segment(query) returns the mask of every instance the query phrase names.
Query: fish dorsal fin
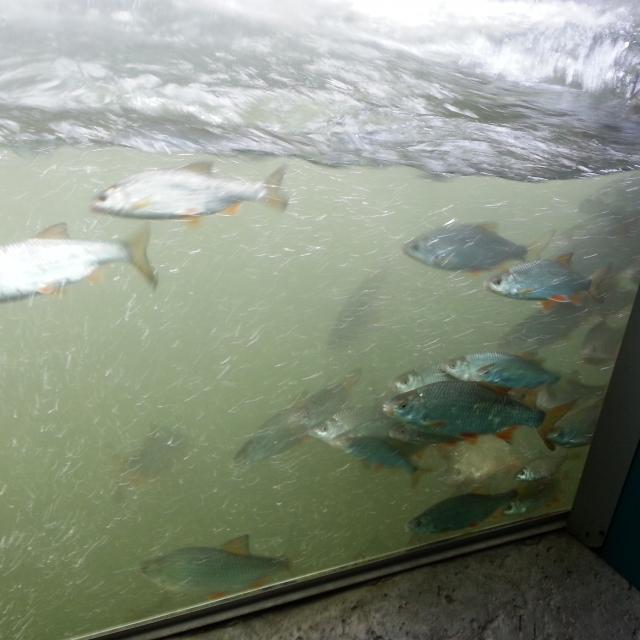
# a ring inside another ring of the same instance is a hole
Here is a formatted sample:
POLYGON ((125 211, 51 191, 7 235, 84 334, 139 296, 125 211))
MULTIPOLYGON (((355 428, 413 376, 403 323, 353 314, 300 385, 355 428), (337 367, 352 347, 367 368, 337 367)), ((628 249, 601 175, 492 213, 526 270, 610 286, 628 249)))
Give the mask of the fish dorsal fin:
POLYGON ((543 360, 535 350, 530 351, 526 351, 515 354, 523 359, 535 364, 542 365, 543 360))
POLYGON ((38 239, 69 239, 67 225, 65 222, 61 223, 55 224, 46 228, 41 231, 34 237, 38 239))
POLYGON ((568 268, 571 266, 571 262, 573 254, 574 253, 568 253, 556 257, 556 258, 552 259, 559 264, 568 268))
POLYGON ((196 173, 208 175, 212 172, 212 163, 208 161, 200 161, 191 163, 184 166, 180 167, 180 170, 186 171, 190 171, 196 173))
POLYGON ((240 536, 226 542, 222 547, 223 550, 229 553, 240 556, 246 556, 250 555, 249 544, 249 534, 244 535, 240 536))
POLYGON ((494 222, 486 222, 476 225, 479 227, 483 229, 493 233, 497 233, 498 229, 498 224, 494 222))

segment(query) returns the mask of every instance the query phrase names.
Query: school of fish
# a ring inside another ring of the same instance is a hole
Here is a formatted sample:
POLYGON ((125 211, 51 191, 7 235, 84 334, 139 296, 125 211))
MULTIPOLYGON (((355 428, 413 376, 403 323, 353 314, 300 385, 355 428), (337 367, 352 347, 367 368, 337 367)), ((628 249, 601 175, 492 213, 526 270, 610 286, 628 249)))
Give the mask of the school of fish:
MULTIPOLYGON (((300 395, 261 424, 237 451, 234 461, 241 473, 313 440, 327 445, 346 461, 363 463, 369 469, 408 475, 411 491, 423 477, 438 469, 451 496, 429 505, 404 524, 412 537, 456 532, 547 507, 556 498, 555 479, 570 449, 590 444, 602 403, 604 387, 582 383, 579 372, 563 373, 546 366, 537 351, 572 333, 586 321, 591 324, 582 341, 580 365, 612 365, 623 337, 618 317, 631 303, 639 277, 639 256, 627 249, 588 263, 593 269, 585 273, 584 252, 592 249, 578 233, 527 246, 502 237, 493 223, 473 224, 452 220, 439 228, 429 230, 402 245, 403 253, 430 268, 472 274, 498 271, 486 279, 486 289, 509 299, 540 302, 540 309, 506 333, 501 349, 453 355, 441 362, 425 362, 392 378, 383 397, 373 395, 368 406, 351 404, 351 393, 363 375, 359 368, 315 390, 300 389, 300 395), (563 251, 545 259, 540 253, 557 249, 563 251)), ((284 211, 290 201, 282 186, 285 170, 281 165, 259 183, 216 177, 209 162, 197 162, 170 170, 147 170, 125 178, 97 194, 90 208, 97 213, 146 221, 128 240, 104 241, 71 239, 63 222, 23 240, 0 246, 0 301, 9 302, 59 293, 69 285, 94 278, 101 268, 113 263, 130 263, 154 289, 159 279, 147 256, 151 221, 183 220, 191 222, 212 214, 235 215, 243 201, 256 201, 284 211)), ((288 558, 252 555, 247 534, 220 545, 174 548, 141 561, 141 573, 162 589, 194 592, 212 600, 266 584, 288 573, 288 558)), ((120 464, 119 493, 156 479, 187 456, 188 440, 183 432, 164 428, 152 431, 120 464)), ((349 347, 370 322, 384 287, 383 273, 363 274, 362 285, 346 301, 328 337, 329 346, 353 354, 349 347)), ((640 231, 633 218, 606 229, 636 238, 640 231)))

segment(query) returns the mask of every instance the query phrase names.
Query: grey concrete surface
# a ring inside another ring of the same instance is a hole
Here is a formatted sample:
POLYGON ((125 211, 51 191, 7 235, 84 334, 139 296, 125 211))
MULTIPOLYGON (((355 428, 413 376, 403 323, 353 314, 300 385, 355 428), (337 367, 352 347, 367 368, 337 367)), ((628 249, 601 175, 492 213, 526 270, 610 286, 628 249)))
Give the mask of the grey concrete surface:
POLYGON ((408 571, 380 581, 241 619, 209 630, 180 637, 198 640, 448 640, 629 640, 640 637, 640 593, 590 551, 565 533, 554 533, 408 571))

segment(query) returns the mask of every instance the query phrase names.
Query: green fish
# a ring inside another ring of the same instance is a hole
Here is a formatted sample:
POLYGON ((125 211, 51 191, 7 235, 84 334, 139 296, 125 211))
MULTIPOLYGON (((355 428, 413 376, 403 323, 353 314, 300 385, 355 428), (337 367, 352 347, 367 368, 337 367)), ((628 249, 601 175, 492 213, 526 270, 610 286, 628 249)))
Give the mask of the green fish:
POLYGON ((188 547, 176 549, 166 554, 153 558, 142 563, 141 570, 144 575, 159 586, 174 591, 187 591, 196 592, 214 599, 235 593, 262 586, 289 569, 289 561, 285 558, 276 558, 252 555, 249 549, 249 535, 244 535, 229 541, 220 548, 210 547, 188 547))
POLYGON ((570 407, 557 407, 546 414, 539 410, 531 408, 512 399, 504 393, 473 382, 451 380, 432 384, 398 395, 383 404, 383 409, 388 415, 450 437, 471 437, 482 434, 496 434, 503 439, 510 441, 514 426, 527 426, 540 429, 540 434, 542 438, 552 426, 570 407))
POLYGON ((587 293, 594 299, 601 299, 602 282, 608 277, 610 269, 606 267, 596 271, 590 278, 570 269, 572 254, 566 254, 553 259, 543 259, 520 264, 491 278, 486 284, 487 288, 495 293, 514 299, 541 301, 543 309, 549 310, 559 303, 584 304, 587 293))
POLYGON ((407 527, 410 532, 418 534, 435 534, 464 529, 475 526, 495 513, 498 509, 507 507, 519 495, 513 490, 508 492, 492 495, 472 493, 460 495, 446 499, 433 505, 417 516, 408 523, 407 527))

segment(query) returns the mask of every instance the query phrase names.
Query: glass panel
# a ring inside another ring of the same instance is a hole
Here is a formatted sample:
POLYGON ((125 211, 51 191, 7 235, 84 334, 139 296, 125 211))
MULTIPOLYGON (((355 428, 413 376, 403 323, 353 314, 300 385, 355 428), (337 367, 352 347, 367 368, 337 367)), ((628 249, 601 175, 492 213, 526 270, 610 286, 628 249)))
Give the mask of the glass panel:
POLYGON ((314 4, 297 17, 280 3, 233 6, 220 3, 54 2, 30 0, 9 10, 0 28, 0 126, 3 216, 0 279, 3 381, 0 505, 1 628, 14 640, 72 637, 432 542, 569 509, 638 280, 640 177, 638 167, 637 49, 631 36, 638 10, 623 3, 607 9, 554 2, 511 2, 508 16, 500 2, 426 4, 417 13, 406 3, 314 4))

